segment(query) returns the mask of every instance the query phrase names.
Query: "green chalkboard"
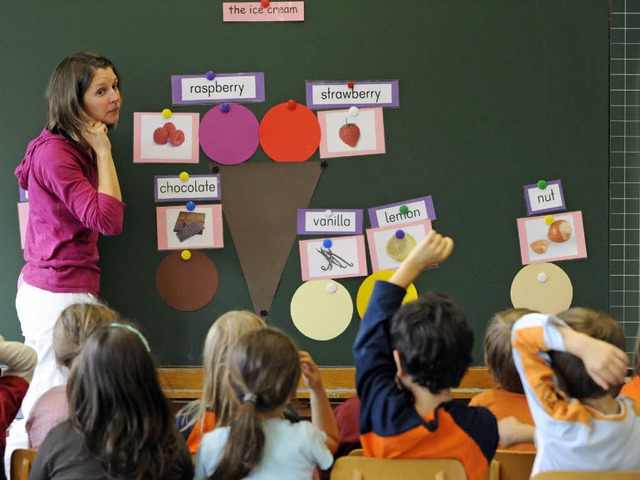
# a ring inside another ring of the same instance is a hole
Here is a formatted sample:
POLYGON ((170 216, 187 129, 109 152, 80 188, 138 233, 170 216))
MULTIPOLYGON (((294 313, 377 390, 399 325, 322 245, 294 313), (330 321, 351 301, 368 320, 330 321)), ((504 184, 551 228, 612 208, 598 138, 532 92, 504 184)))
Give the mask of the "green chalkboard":
MULTIPOLYGON (((0 104, 2 109, 0 135, 0 208, 2 271, 0 276, 1 334, 19 340, 21 330, 13 307, 18 275, 22 265, 17 213, 18 187, 12 171, 21 159, 28 141, 39 133, 44 121, 43 92, 50 73, 61 58, 80 49, 98 51, 114 61, 122 77, 124 109, 112 142, 126 206, 124 232, 120 237, 100 239, 103 299, 141 324, 162 365, 198 365, 204 336, 214 318, 229 309, 252 307, 233 242, 225 222, 225 249, 204 251, 217 265, 221 286, 211 303, 193 313, 171 310, 158 296, 154 273, 167 253, 157 251, 153 176, 179 174, 182 165, 133 164, 133 112, 159 111, 171 104, 170 76, 220 72, 264 72, 266 101, 247 105, 260 120, 270 107, 292 98, 304 103, 306 80, 399 80, 400 108, 384 110, 386 154, 330 159, 320 178, 309 208, 365 208, 431 195, 438 215, 433 227, 456 238, 456 252, 446 265, 417 281, 418 290, 435 289, 454 295, 467 313, 477 335, 475 360, 482 363, 481 340, 489 315, 510 305, 510 283, 521 266, 516 219, 526 215, 522 186, 543 179, 562 179, 567 209, 583 211, 588 259, 559 262, 574 284, 574 304, 606 309, 608 262, 608 3, 598 0, 403 0, 394 2, 374 0, 306 0, 304 23, 222 23, 222 2, 198 0, 140 0, 99 3, 82 1, 4 0, 0 17, 0 104)), ((356 312, 348 329, 337 339, 322 343, 303 337, 292 324, 289 312, 290 299, 302 282, 297 242, 292 247, 268 320, 287 332, 322 365, 353 365, 351 346, 360 322, 356 312)), ((211 163, 201 151, 199 164, 188 168, 191 173, 208 173, 211 163)), ((340 280, 354 298, 362 278, 340 280)), ((174 107, 177 111, 206 113, 211 106, 174 107)), ((249 162, 271 162, 260 147, 249 162)), ((309 162, 321 162, 317 152, 309 162)))

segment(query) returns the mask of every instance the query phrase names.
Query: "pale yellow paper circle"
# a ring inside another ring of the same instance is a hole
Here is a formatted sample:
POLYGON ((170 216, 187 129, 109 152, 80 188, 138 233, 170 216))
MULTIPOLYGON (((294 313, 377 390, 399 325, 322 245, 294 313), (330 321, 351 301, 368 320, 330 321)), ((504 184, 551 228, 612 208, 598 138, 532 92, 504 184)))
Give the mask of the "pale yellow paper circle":
MULTIPOLYGON (((380 270, 373 273, 366 278, 361 284, 357 293, 356 304, 358 313, 361 318, 363 317, 370 299, 376 281, 381 280, 388 281, 394 272, 394 270, 380 270)), ((417 291, 414 285, 410 284, 404 297, 402 303, 414 300, 418 297, 417 291)))
POLYGON ((290 312, 294 324, 301 333, 310 338, 322 341, 333 339, 345 331, 351 320, 353 313, 353 303, 349 292, 340 284, 332 280, 312 280, 304 283, 297 289, 291 301, 290 312))
POLYGON ((569 308, 572 302, 573 290, 571 281, 566 273, 557 265, 550 263, 528 264, 520 270, 514 278, 511 287, 511 300, 514 308, 526 308, 548 314, 556 314, 569 308))

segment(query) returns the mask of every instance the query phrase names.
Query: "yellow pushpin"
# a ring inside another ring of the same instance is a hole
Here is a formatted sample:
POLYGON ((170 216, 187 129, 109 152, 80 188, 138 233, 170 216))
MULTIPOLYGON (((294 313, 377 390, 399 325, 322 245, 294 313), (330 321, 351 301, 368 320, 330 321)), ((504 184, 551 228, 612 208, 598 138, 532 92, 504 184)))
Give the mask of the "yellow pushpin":
POLYGON ((544 220, 545 222, 545 224, 550 225, 553 223, 554 223, 554 217, 551 215, 547 215, 544 220))
POLYGON ((189 172, 184 171, 180 173, 179 177, 182 182, 184 182, 188 181, 190 177, 188 173, 189 172))
POLYGON ((183 250, 181 253, 181 258, 186 261, 188 261, 191 257, 191 252, 188 250, 183 250))
POLYGON ((162 117, 166 119, 170 118, 172 116, 172 112, 170 109, 166 108, 162 110, 162 117))

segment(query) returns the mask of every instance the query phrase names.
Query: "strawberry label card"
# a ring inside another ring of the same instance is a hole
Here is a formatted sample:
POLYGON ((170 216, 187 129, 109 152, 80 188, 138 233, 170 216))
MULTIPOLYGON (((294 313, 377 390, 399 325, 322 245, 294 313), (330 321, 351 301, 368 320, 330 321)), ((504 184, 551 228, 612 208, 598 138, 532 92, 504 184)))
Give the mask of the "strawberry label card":
POLYGON ((359 209, 350 210, 346 209, 298 209, 297 218, 297 233, 300 235, 312 235, 333 234, 337 235, 358 234, 362 234, 363 228, 363 211, 359 209))
POLYGON ((367 240, 371 257, 372 269, 374 272, 387 269, 396 269, 414 247, 425 238, 428 232, 432 229, 431 222, 428 220, 400 226, 391 226, 369 229, 367 231, 367 240))
POLYGON ((263 102, 265 98, 264 76, 263 72, 217 74, 211 71, 204 75, 177 75, 171 77, 172 101, 173 105, 196 104, 212 104, 224 102, 263 102))
POLYGON ((220 200, 220 176, 216 174, 208 175, 196 175, 186 176, 180 175, 158 176, 154 176, 154 184, 155 202, 205 201, 213 201, 220 200))
POLYGON ((350 236, 299 241, 302 276, 303 280, 367 276, 367 268, 365 244, 363 235, 350 236))
POLYGON ((260 2, 223 2, 223 22, 300 22, 305 20, 304 1, 262 1, 260 2))
POLYGON ((194 210, 187 210, 184 206, 156 207, 157 221, 158 250, 195 249, 220 248, 224 246, 223 233, 222 208, 220 204, 198 205, 194 210))
POLYGON ((371 226, 375 228, 393 225, 401 225, 423 220, 434 220, 436 216, 432 198, 431 196, 426 196, 401 202, 375 207, 368 209, 371 226))
POLYGON ((319 82, 314 81, 306 82, 306 103, 309 108, 319 110, 341 108, 353 106, 362 107, 399 107, 399 80, 391 81, 369 81, 357 82, 353 81, 333 82, 319 82))
POLYGON ((524 185, 524 194, 526 202, 528 215, 562 210, 566 210, 563 194, 562 185, 560 180, 547 181, 541 180, 536 184, 528 185, 524 185))
POLYGON ((199 113, 170 113, 169 117, 159 113, 150 113, 134 112, 134 146, 133 159, 134 163, 199 163, 199 143, 198 139, 199 119, 199 113))
POLYGON ((585 237, 582 217, 582 213, 578 211, 559 214, 517 219, 522 265, 528 264, 582 258, 587 258, 585 237))
POLYGON ((352 107, 346 110, 319 111, 317 115, 321 130, 320 153, 320 158, 325 158, 362 155, 381 154, 386 152, 385 144, 384 127, 382 108, 362 108, 352 107))

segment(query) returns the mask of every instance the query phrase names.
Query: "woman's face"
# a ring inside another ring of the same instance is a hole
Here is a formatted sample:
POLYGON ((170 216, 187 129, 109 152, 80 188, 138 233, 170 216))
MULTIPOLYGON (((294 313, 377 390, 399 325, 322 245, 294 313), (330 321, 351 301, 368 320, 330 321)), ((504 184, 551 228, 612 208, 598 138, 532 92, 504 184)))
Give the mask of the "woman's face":
POLYGON ((95 120, 103 123, 109 126, 114 125, 118 122, 121 103, 121 96, 118 79, 111 68, 105 68, 103 69, 97 69, 91 82, 83 97, 83 107, 86 113, 95 120))

